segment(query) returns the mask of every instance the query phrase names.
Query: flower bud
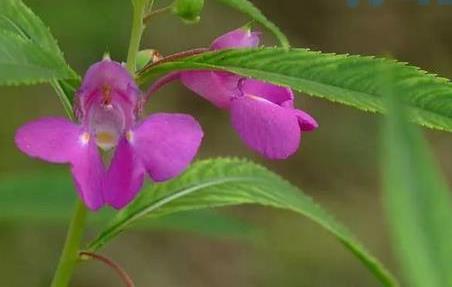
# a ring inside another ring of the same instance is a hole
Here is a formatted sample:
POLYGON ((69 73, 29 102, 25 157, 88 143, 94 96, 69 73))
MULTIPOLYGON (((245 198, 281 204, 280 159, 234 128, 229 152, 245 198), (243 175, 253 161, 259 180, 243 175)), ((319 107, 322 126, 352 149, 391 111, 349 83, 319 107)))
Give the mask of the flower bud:
POLYGON ((199 16, 203 8, 204 4, 204 0, 175 0, 172 7, 172 13, 176 15, 182 19, 184 21, 188 23, 195 23, 199 21, 200 20, 200 16, 199 16))
POLYGON ((162 58, 161 54, 156 50, 152 49, 146 49, 138 52, 136 62, 136 69, 139 70, 143 69, 146 65, 151 64, 156 62, 162 58))

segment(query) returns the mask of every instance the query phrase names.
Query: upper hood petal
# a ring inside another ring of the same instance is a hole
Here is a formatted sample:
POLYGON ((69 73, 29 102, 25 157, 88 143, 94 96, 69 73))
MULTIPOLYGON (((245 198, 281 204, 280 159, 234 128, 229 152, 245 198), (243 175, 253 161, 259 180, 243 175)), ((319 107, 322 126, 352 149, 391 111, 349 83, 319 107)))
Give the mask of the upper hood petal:
POLYGON ((250 28, 242 27, 222 35, 213 41, 210 48, 213 50, 225 49, 240 48, 248 48, 257 47, 260 42, 260 32, 254 32, 249 29, 250 28))

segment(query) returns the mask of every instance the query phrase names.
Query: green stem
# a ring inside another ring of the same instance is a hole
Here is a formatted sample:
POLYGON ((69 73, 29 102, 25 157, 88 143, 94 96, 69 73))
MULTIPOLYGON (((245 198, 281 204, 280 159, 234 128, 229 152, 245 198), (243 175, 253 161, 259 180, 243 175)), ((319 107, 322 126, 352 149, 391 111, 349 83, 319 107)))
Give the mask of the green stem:
POLYGON ((87 210, 83 203, 79 200, 77 200, 75 211, 71 220, 64 247, 63 251, 61 255, 59 263, 52 282, 51 287, 64 287, 68 286, 72 276, 75 267, 78 260, 78 256, 81 242, 85 225, 87 210))
POLYGON ((143 22, 144 15, 146 9, 150 10, 153 4, 153 0, 132 0, 133 5, 133 9, 132 26, 130 39, 127 60, 127 67, 130 73, 134 74, 136 69, 136 60, 138 51, 139 51, 142 34, 144 30, 145 26, 143 22))

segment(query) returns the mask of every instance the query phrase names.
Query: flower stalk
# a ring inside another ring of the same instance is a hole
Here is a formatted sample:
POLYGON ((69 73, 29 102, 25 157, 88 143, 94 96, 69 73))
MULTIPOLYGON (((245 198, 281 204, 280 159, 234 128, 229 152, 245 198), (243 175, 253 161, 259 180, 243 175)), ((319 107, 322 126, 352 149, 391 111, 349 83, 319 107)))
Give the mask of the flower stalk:
POLYGON ((134 74, 136 70, 136 64, 137 54, 139 50, 142 34, 145 28, 143 20, 145 16, 145 10, 151 10, 153 5, 153 0, 132 0, 133 6, 132 26, 127 59, 127 68, 130 73, 134 74))
POLYGON ((86 219, 87 211, 85 205, 79 200, 77 200, 76 207, 69 228, 63 250, 62 254, 55 273, 54 277, 52 281, 51 287, 64 287, 68 286, 72 276, 73 272, 78 260, 80 245, 83 235, 86 219))

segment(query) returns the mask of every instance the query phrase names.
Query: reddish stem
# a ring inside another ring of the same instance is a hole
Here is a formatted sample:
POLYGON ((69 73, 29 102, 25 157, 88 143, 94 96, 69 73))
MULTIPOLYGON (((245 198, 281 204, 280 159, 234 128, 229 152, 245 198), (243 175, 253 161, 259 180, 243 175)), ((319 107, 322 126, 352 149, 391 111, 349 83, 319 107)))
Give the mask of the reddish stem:
POLYGON ((171 61, 178 59, 196 55, 205 52, 209 51, 209 49, 207 48, 196 48, 198 49, 193 49, 176 53, 162 58, 156 62, 147 65, 138 73, 140 74, 152 67, 166 62, 171 61))
POLYGON ((79 253, 80 258, 81 257, 86 256, 99 261, 105 264, 109 267, 113 269, 118 275, 127 287, 135 287, 134 283, 130 277, 122 267, 111 259, 105 256, 90 252, 84 251, 83 251, 79 253))

